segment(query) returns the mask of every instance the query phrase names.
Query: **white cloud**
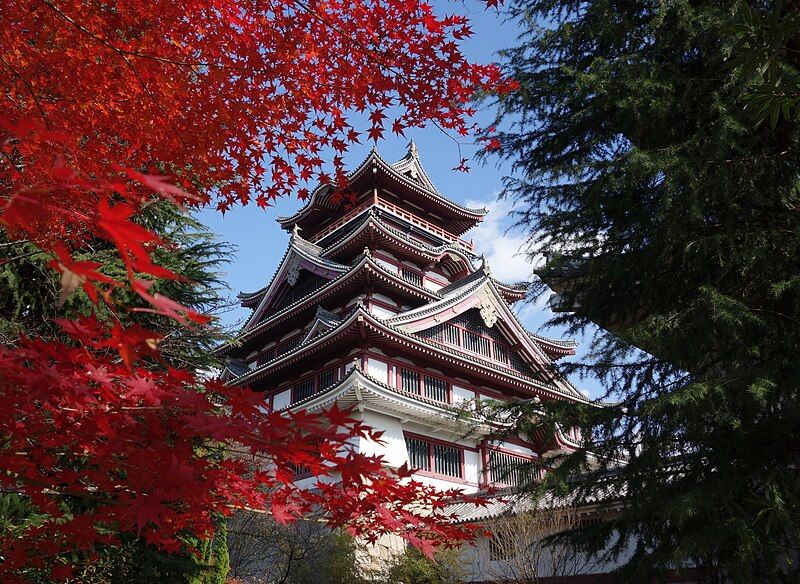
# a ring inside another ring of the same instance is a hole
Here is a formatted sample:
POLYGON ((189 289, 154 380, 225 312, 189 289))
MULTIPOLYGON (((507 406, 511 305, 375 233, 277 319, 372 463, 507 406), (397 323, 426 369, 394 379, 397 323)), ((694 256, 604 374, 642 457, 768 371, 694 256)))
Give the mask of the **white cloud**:
POLYGON ((498 200, 495 195, 487 200, 475 200, 467 201, 467 206, 474 208, 486 207, 489 212, 480 224, 470 232, 470 236, 474 239, 477 253, 484 253, 494 276, 500 280, 510 283, 532 280, 534 265, 525 253, 526 241, 526 236, 518 230, 509 230, 515 221, 511 215, 513 208, 513 203, 507 200, 498 200))

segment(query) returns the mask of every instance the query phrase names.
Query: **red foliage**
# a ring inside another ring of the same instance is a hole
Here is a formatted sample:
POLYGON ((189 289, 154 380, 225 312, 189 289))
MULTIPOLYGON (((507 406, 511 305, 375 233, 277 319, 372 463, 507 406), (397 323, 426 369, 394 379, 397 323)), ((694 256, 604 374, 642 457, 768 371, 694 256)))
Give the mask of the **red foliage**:
MULTIPOLYGON (((366 112, 368 137, 378 140, 390 118, 395 133, 432 121, 463 136, 471 131, 466 104, 475 91, 509 87, 495 67, 468 63, 456 41, 472 34, 464 17, 439 17, 420 0, 281 0, 265 3, 244 0, 134 1, 108 3, 80 0, 9 0, 0 6, 0 67, 4 100, 0 101, 0 220, 11 237, 25 238, 53 253, 52 267, 61 273, 63 297, 82 286, 95 302, 109 302, 108 288, 129 285, 158 312, 188 324, 205 318, 149 290, 152 282, 140 276, 176 278, 150 259, 160 239, 130 219, 154 194, 185 206, 213 202, 223 212, 236 202, 266 204, 293 191, 306 197, 309 181, 326 180, 322 155, 327 151, 342 153, 362 136, 351 123, 352 112, 366 112), (114 242, 128 269, 128 281, 111 281, 91 262, 74 262, 70 253, 95 236, 114 242)), ((258 395, 197 379, 188 371, 145 369, 142 359, 158 358, 158 334, 137 327, 83 320, 59 323, 74 342, 21 339, 17 347, 0 347, 0 485, 26 494, 53 519, 30 529, 25 542, 1 541, 4 570, 42 563, 64 549, 84 549, 114 539, 104 527, 137 532, 165 550, 177 549, 182 532, 202 533, 211 528, 211 514, 239 507, 270 509, 278 520, 290 520, 318 505, 333 523, 371 539, 388 530, 400 531, 427 552, 435 544, 469 537, 469 529, 451 526, 440 518, 443 496, 384 469, 380 460, 352 452, 349 440, 372 432, 336 410, 324 417, 266 412, 258 395), (307 466, 315 476, 341 475, 346 480, 311 491, 297 489, 288 477, 293 464, 307 466), (64 516, 57 502, 66 496, 87 501, 89 512, 64 516), (221 447, 238 449, 238 456, 221 459, 214 452, 221 447)), ((340 156, 335 156, 333 180, 344 183, 340 156)), ((67 577, 70 570, 63 568, 52 576, 67 577)))

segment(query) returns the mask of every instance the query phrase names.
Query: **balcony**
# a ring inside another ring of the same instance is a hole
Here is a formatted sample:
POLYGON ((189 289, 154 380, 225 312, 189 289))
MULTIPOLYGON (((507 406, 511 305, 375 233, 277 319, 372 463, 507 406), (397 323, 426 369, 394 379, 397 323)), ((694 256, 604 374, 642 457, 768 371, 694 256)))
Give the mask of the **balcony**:
POLYGON ((453 244, 457 244, 470 252, 474 252, 474 242, 465 240, 443 229, 396 205, 377 196, 373 195, 363 203, 350 210, 341 217, 313 236, 310 240, 315 243, 332 233, 370 207, 375 206, 383 209, 411 224, 431 233, 453 244))

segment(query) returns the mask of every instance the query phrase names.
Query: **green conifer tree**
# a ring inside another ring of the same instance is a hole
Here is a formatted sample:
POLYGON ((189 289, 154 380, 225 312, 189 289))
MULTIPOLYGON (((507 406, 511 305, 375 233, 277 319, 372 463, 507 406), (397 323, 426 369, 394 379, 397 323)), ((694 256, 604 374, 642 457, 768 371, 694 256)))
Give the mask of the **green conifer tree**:
MULTIPOLYGON (((124 325, 139 324, 164 335, 161 348, 164 364, 201 371, 211 370, 220 365, 211 351, 227 334, 219 325, 218 316, 227 307, 220 290, 225 287, 221 270, 232 254, 233 246, 220 241, 199 222, 167 202, 151 203, 137 220, 169 243, 153 255, 156 262, 181 276, 182 280, 158 280, 152 289, 202 313, 212 316, 213 321, 210 327, 188 329, 163 316, 131 310, 118 314, 124 325)), ((0 341, 12 346, 21 333, 28 336, 53 337, 59 334, 52 318, 71 318, 98 310, 79 288, 61 304, 59 300, 61 287, 58 274, 47 265, 52 258, 26 242, 6 240, 4 232, 0 231, 0 341)), ((71 563, 79 568, 75 574, 83 582, 118 582, 216 584, 224 582, 228 569, 224 522, 220 522, 220 528, 211 540, 199 540, 187 534, 184 553, 168 556, 130 534, 121 534, 122 545, 100 550, 94 559, 71 558, 71 563)), ((89 243, 75 254, 76 260, 101 262, 100 271, 112 277, 123 276, 125 269, 113 247, 103 239, 89 243)), ((13 493, 0 494, 0 529, 14 529, 26 522, 36 522, 39 518, 31 513, 24 499, 13 493)), ((111 295, 114 300, 128 307, 145 307, 144 301, 129 290, 117 290, 111 295)), ((36 572, 28 575, 36 581, 36 572)), ((46 573, 39 579, 46 581, 46 573)))
MULTIPOLYGON (((516 200, 520 225, 531 233, 532 253, 546 257, 540 276, 560 294, 557 321, 579 334, 594 322, 605 328, 594 337, 590 357, 570 369, 599 377, 608 389, 609 407, 549 407, 543 422, 550 427, 580 425, 598 458, 583 452, 562 459, 543 485, 585 500, 602 488, 625 501, 622 512, 603 525, 571 534, 571 540, 587 548, 622 553, 629 541, 638 542, 626 572, 642 575, 690 564, 702 568, 703 578, 745 582, 798 581, 798 530, 800 526, 800 216, 800 130, 793 107, 774 106, 781 93, 768 79, 798 80, 800 69, 797 2, 750 2, 748 17, 741 1, 653 0, 627 1, 515 0, 508 10, 523 32, 516 47, 503 52, 508 73, 520 82, 520 90, 499 99, 499 156, 514 163, 504 194, 516 200), (760 42, 775 16, 784 26, 774 43, 760 42), (776 77, 761 65, 772 62, 776 60, 776 77)), ((521 425, 531 424, 539 404, 515 405, 521 425)), ((538 283, 535 292, 546 293, 545 283, 538 283)))

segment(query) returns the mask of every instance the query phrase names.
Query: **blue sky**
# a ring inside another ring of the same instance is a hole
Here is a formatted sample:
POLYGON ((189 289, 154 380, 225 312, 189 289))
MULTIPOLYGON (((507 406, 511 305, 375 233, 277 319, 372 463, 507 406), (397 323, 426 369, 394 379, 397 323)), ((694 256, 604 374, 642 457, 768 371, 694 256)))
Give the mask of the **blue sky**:
MULTIPOLYGON (((510 203, 497 198, 502 186, 502 178, 510 173, 510 167, 491 159, 484 166, 473 159, 477 146, 462 143, 462 154, 470 160, 471 171, 467 173, 450 170, 459 163, 459 151, 452 139, 434 127, 411 130, 406 137, 397 137, 388 132, 385 140, 376 144, 380 154, 392 163, 405 154, 410 137, 418 144, 422 162, 437 188, 447 196, 470 207, 487 207, 490 211, 483 223, 465 235, 475 239, 477 251, 486 255, 494 275, 500 279, 512 282, 532 279, 532 266, 519 252, 526 238, 522 232, 511 230, 510 203)), ((300 200, 284 198, 264 211, 253 205, 236 207, 224 216, 211 209, 202 210, 198 218, 223 239, 236 245, 238 252, 226 275, 231 299, 240 291, 254 291, 269 282, 288 244, 288 234, 280 229, 275 219, 278 215, 289 215, 302 206, 300 200)), ((468 15, 475 35, 462 44, 464 52, 474 61, 488 62, 497 60, 496 52, 512 45, 517 34, 515 25, 505 21, 501 14, 477 1, 434 3, 437 8, 468 15)), ((552 315, 542 302, 518 306, 520 318, 530 330, 558 338, 563 337, 557 329, 542 329, 543 325, 552 315)), ((367 155, 371 144, 363 144, 351 150, 345 157, 345 164, 352 169, 367 155)), ((599 395, 599 388, 594 381, 573 379, 577 386, 593 395, 599 395)), ((250 311, 241 308, 226 315, 227 324, 231 324, 246 317, 250 311)), ((479 112, 477 122, 488 126, 493 115, 490 108, 479 112)))

